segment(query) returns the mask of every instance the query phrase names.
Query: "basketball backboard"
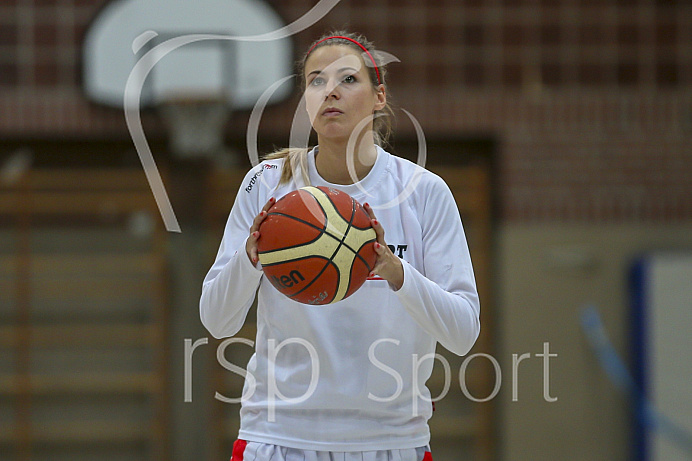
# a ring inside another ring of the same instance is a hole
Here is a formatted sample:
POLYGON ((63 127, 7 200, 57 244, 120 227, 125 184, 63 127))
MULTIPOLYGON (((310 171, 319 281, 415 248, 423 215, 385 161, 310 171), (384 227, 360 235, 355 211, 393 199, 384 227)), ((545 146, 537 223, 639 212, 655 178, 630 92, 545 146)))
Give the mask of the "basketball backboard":
MULTIPOLYGON (((142 78, 141 106, 146 107, 177 99, 223 99, 231 110, 251 109, 264 90, 280 79, 293 72, 291 38, 261 41, 234 40, 233 37, 254 36, 281 28, 286 23, 265 2, 255 0, 117 0, 106 5, 92 23, 85 38, 84 49, 84 86, 87 96, 96 102, 114 107, 123 107, 124 91, 129 78, 138 61, 145 57, 155 61, 153 70, 142 78), (159 46, 184 36, 196 36, 196 40, 178 41, 178 45, 159 46)), ((282 85, 272 96, 274 102, 285 98, 291 91, 290 85, 282 85)))

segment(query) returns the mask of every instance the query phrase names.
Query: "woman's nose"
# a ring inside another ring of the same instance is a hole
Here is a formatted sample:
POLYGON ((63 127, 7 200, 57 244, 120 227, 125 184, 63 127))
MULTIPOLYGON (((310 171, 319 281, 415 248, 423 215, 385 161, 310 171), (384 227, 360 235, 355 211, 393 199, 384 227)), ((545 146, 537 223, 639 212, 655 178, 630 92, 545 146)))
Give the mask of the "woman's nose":
POLYGON ((325 100, 329 99, 330 97, 334 99, 339 99, 340 95, 338 90, 339 86, 338 82, 334 81, 333 83, 331 80, 327 83, 325 90, 325 100))

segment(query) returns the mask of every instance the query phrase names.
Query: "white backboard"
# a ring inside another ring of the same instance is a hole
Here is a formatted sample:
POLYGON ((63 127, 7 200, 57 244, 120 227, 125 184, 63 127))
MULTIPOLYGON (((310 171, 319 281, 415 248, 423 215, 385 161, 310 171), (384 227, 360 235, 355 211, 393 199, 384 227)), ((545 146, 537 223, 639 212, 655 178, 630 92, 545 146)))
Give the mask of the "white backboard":
MULTIPOLYGON (((85 37, 84 50, 84 86, 87 96, 96 102, 115 107, 122 107, 126 84, 138 62, 145 56, 153 65, 151 71, 141 75, 141 103, 143 107, 155 105, 169 98, 202 97, 226 97, 232 110, 252 108, 260 95, 274 83, 293 72, 293 55, 291 38, 262 41, 234 40, 230 37, 252 36, 273 31, 285 26, 284 20, 268 5, 259 0, 117 0, 106 5, 92 23, 85 37)), ((286 97, 291 91, 290 85, 281 85, 270 100, 274 102, 286 97)))

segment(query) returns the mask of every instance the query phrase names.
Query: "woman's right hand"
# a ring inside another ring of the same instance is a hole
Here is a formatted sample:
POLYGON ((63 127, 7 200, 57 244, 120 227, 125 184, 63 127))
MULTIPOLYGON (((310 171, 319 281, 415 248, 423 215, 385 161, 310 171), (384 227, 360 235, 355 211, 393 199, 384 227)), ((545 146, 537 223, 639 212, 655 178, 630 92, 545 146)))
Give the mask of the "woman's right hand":
POLYGON ((254 218, 253 223, 250 229, 250 235, 246 242, 246 253, 253 264, 257 264, 259 258, 257 246, 257 242, 260 237, 259 226, 266 217, 269 209, 277 201, 272 197, 264 206, 259 214, 254 218))

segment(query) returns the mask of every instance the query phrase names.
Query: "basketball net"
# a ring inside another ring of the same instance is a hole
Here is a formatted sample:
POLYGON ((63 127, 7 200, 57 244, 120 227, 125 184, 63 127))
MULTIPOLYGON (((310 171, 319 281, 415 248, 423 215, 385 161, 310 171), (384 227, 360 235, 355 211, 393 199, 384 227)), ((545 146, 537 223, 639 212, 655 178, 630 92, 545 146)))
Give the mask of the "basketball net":
POLYGON ((169 135, 171 153, 178 158, 187 159, 206 157, 220 160, 228 153, 224 143, 224 129, 230 115, 230 110, 227 101, 223 98, 208 97, 204 98, 184 97, 166 99, 158 107, 169 135))

